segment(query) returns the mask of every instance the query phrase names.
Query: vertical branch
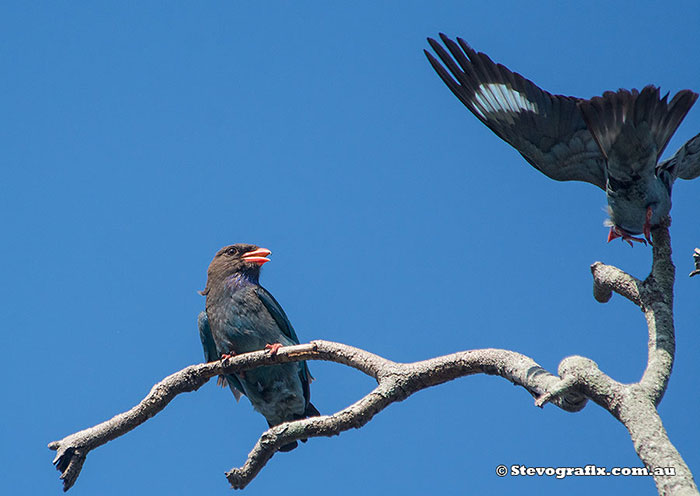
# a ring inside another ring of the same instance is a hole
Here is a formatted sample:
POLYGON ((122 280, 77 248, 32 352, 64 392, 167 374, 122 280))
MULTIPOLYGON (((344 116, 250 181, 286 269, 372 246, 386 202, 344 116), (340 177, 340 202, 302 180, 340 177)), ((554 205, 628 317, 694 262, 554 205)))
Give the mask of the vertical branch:
POLYGON ((638 305, 644 313, 648 327, 648 360, 646 369, 638 383, 624 384, 615 381, 599 370, 594 361, 581 357, 570 357, 561 362, 560 374, 564 380, 606 409, 627 428, 639 457, 650 470, 668 468, 674 471, 673 475, 662 472, 652 472, 659 494, 699 494, 691 472, 679 453, 669 439, 656 409, 666 390, 674 362, 675 348, 675 334, 673 318, 673 298, 675 271, 671 256, 671 247, 669 230, 670 218, 666 218, 661 224, 652 230, 653 242, 653 257, 651 273, 642 283, 616 268, 597 262, 591 268, 594 279, 594 295, 597 300, 605 304, 615 291, 638 305))
POLYGON ((655 406, 660 402, 665 392, 669 380, 673 365, 675 353, 675 334, 673 316, 673 291, 675 276, 675 268, 671 258, 671 247, 669 231, 670 219, 658 227, 652 231, 653 239, 653 254, 652 271, 642 285, 640 292, 641 307, 645 315, 649 331, 648 346, 648 362, 639 384, 648 394, 655 406))
POLYGON ((648 401, 646 391, 640 390, 639 385, 630 385, 627 390, 619 412, 619 419, 628 429, 637 454, 647 468, 660 470, 653 475, 659 494, 664 495, 697 495, 698 491, 691 472, 688 466, 670 440, 654 404, 648 401), (667 474, 665 470, 673 470, 667 474), (664 469, 662 474, 660 469, 664 469))
POLYGON ((637 454, 654 478, 659 495, 698 495, 698 490, 689 468, 669 438, 648 391, 638 383, 624 384, 615 381, 600 370, 595 362, 587 358, 575 356, 564 359, 559 366, 559 372, 562 378, 573 383, 575 388, 607 410, 627 428, 637 454), (673 475, 668 474, 664 469, 673 470, 673 475), (662 469, 659 473, 654 470, 662 469))

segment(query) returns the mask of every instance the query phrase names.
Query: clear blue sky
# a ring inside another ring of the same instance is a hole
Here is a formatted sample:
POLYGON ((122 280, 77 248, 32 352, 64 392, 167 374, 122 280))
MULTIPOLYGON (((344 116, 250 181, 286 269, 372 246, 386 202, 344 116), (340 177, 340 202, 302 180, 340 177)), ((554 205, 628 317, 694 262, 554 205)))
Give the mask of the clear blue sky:
MULTIPOLYGON (((208 264, 219 247, 236 242, 256 243, 274 251, 260 279, 284 306, 302 340, 327 339, 358 346, 398 361, 412 361, 466 349, 497 347, 523 352, 553 372, 565 355, 589 356, 617 381, 637 381, 646 365, 647 332, 641 312, 617 296, 606 306, 593 301, 589 264, 600 259, 645 278, 651 261, 651 249, 606 241, 604 194, 589 184, 553 182, 535 170, 463 108, 434 73, 424 57, 425 38, 441 31, 458 36, 552 92, 589 97, 607 90, 655 83, 665 90, 700 89, 700 12, 692 2, 543 3, 513 2, 232 2, 5 2, 0 9, 0 113, 2 250, 0 310, 5 329, 0 340, 6 373, 0 456, 6 494, 59 494, 61 487, 46 444, 132 407, 164 376, 203 359, 196 326, 208 264)), ((624 478, 497 478, 497 464, 541 466, 640 466, 625 428, 593 403, 577 415, 535 406, 528 393, 497 377, 464 378, 420 393, 382 412, 367 427, 330 439, 313 439, 292 453, 277 455, 243 494, 376 494, 655 493, 652 480, 624 478)), ((266 424, 244 398, 239 404, 211 381, 198 392, 178 397, 166 410, 131 433, 91 453, 72 495, 231 494, 222 473, 243 461, 266 424)), ((700 279, 688 279, 692 249, 700 244, 698 205, 700 182, 678 181, 674 191, 672 238, 678 277, 676 289, 677 356, 673 375, 660 411, 669 435, 693 470, 700 474, 697 379, 700 350, 700 279)), ((372 380, 340 365, 313 362, 312 400, 323 414, 339 410, 372 389, 372 380)), ((673 138, 667 155, 700 130, 700 106, 695 106, 673 138)))

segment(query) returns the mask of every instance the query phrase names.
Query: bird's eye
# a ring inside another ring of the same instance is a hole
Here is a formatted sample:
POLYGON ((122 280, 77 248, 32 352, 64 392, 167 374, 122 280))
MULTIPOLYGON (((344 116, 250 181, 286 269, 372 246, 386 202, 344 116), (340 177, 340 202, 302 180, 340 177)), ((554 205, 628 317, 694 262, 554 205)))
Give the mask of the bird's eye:
POLYGON ((232 247, 227 250, 227 254, 232 255, 236 255, 237 253, 237 249, 233 247, 232 247))

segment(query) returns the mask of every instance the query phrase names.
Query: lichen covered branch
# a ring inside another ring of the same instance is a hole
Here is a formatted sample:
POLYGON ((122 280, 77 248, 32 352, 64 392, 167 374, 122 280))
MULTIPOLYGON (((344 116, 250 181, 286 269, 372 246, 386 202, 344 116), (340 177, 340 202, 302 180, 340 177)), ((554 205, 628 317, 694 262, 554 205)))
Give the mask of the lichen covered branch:
POLYGON ((671 248, 669 231, 670 219, 667 219, 652 230, 653 242, 653 252, 652 271, 643 282, 615 267, 596 262, 591 267, 594 283, 594 298, 603 303, 609 301, 613 292, 620 294, 640 307, 645 316, 648 330, 648 354, 647 367, 640 381, 641 387, 647 390, 655 406, 661 399, 666 389, 671 372, 675 353, 675 334, 673 322, 673 288, 675 276, 675 269, 671 257, 671 248))
POLYGON ((647 367, 638 383, 624 384, 615 381, 601 371, 593 361, 582 357, 569 357, 560 363, 559 372, 563 384, 569 383, 573 389, 577 389, 607 410, 628 429, 637 454, 648 468, 671 467, 675 470, 675 476, 653 474, 659 494, 698 494, 692 474, 680 455, 669 439, 656 409, 665 392, 672 370, 675 352, 675 332, 673 320, 673 289, 675 277, 675 268, 672 261, 669 228, 671 219, 667 219, 652 230, 653 242, 653 257, 651 274, 642 282, 616 268, 597 262, 591 267, 594 279, 594 297, 605 304, 615 291, 638 305, 644 314, 648 330, 648 356, 647 367))
POLYGON ((596 300, 602 303, 606 303, 611 299, 613 292, 617 293, 633 302, 636 305, 640 305, 640 301, 639 288, 641 281, 619 269, 596 261, 591 267, 591 271, 594 279, 594 296, 596 300))
POLYGON ((655 407, 660 402, 665 392, 672 370, 675 354, 675 334, 673 312, 673 304, 675 273, 675 268, 671 256, 671 244, 669 232, 670 219, 665 223, 652 230, 652 234, 654 243, 652 269, 650 274, 645 280, 641 289, 641 307, 646 319, 649 333, 648 340, 648 364, 638 385, 647 392, 655 407))
POLYGON ((621 384, 603 373, 591 359, 575 356, 564 359, 559 366, 559 376, 551 374, 527 356, 509 350, 487 349, 466 351, 413 363, 397 363, 363 350, 339 343, 320 341, 279 349, 276 355, 261 351, 239 355, 225 360, 187 367, 156 384, 145 398, 132 409, 98 425, 50 443, 49 448, 58 452, 54 461, 67 490, 74 484, 90 451, 126 433, 158 413, 178 394, 197 390, 213 376, 240 372, 264 365, 305 360, 325 360, 350 366, 374 378, 378 386, 361 399, 337 413, 284 423, 269 429, 262 434, 242 467, 231 470, 225 475, 233 488, 243 488, 253 480, 280 447, 301 439, 337 435, 346 430, 362 427, 390 404, 403 400, 420 390, 473 374, 497 375, 525 388, 536 400, 537 407, 550 403, 572 413, 581 410, 589 398, 607 410, 628 429, 638 456, 648 468, 673 467, 675 476, 653 474, 659 494, 699 494, 691 472, 669 439, 656 409, 665 392, 672 369, 675 351, 675 335, 673 319, 673 290, 675 270, 672 262, 668 220, 653 229, 653 259, 651 272, 644 282, 617 268, 596 261, 591 267, 596 301, 607 303, 615 292, 631 301, 643 311, 648 329, 648 358, 646 370, 637 384, 621 384))
POLYGON ((595 362, 583 357, 575 356, 566 358, 560 365, 559 373, 563 380, 574 384, 576 388, 608 411, 627 428, 639 458, 648 469, 671 468, 674 472, 672 476, 665 473, 653 474, 659 495, 697 495, 698 493, 691 471, 668 437, 649 392, 640 383, 624 384, 615 381, 601 371, 595 362))
MULTIPOLYGON (((256 476, 279 447, 299 439, 335 435, 352 428, 360 428, 391 403, 403 400, 417 391, 461 377, 481 373, 501 376, 515 384, 525 387, 534 397, 539 397, 558 387, 561 380, 542 368, 530 358, 512 351, 496 349, 485 349, 461 352, 415 363, 405 364, 392 362, 382 369, 377 379, 379 384, 373 391, 356 403, 332 415, 311 418, 283 424, 270 429, 263 434, 250 453, 243 467, 231 469, 226 476, 233 488, 242 489, 256 476)), ((576 412, 585 407, 586 399, 575 390, 552 399, 552 403, 567 411, 576 412)), ((316 341, 319 350, 331 351, 336 343, 316 341)))
MULTIPOLYGON (((212 377, 223 374, 240 372, 263 365, 304 360, 326 360, 350 366, 376 379, 379 386, 359 401, 335 414, 285 423, 270 429, 263 434, 243 467, 229 472, 227 476, 234 487, 243 487, 249 483, 277 450, 281 446, 303 438, 338 435, 342 431, 363 426, 377 413, 393 402, 400 401, 417 391, 464 376, 481 373, 497 375, 525 388, 536 398, 545 395, 559 387, 561 380, 524 355, 506 350, 490 349, 466 351, 409 364, 396 363, 366 351, 343 344, 325 341, 316 341, 309 344, 280 348, 276 355, 261 351, 243 354, 220 361, 190 366, 166 378, 154 386, 148 395, 132 409, 98 425, 81 431, 49 444, 49 448, 58 451, 54 463, 60 472, 66 491, 75 483, 88 453, 93 449, 128 432, 161 411, 178 394, 196 390, 212 377)), ((576 391, 569 391, 552 399, 552 403, 567 411, 578 411, 586 405, 586 399, 576 391)))

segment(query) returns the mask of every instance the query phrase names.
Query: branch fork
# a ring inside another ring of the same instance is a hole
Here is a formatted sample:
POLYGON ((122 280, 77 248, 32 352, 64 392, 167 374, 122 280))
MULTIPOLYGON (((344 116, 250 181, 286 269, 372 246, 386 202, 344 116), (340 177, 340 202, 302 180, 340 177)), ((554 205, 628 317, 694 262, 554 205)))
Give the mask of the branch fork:
POLYGON ((190 366, 167 377, 153 387, 147 396, 135 407, 104 422, 48 444, 57 453, 53 463, 60 472, 65 492, 74 484, 90 451, 128 432, 161 411, 177 394, 195 391, 214 376, 241 372, 263 365, 305 360, 325 360, 352 367, 374 378, 378 384, 372 391, 351 405, 336 413, 284 423, 270 428, 260 436, 243 466, 229 470, 225 476, 233 488, 242 489, 252 481, 280 447, 297 440, 323 436, 334 436, 352 428, 360 428, 390 404, 403 400, 416 392, 460 377, 482 373, 499 376, 527 390, 535 399, 535 406, 543 407, 548 402, 568 412, 577 412, 584 408, 589 398, 607 410, 628 429, 638 455, 647 467, 675 467, 676 476, 653 476, 660 494, 698 494, 691 472, 669 440, 656 410, 668 384, 675 352, 673 320, 673 288, 675 269, 671 260, 669 220, 653 230, 653 260, 651 273, 643 282, 617 268, 597 262, 591 266, 594 299, 602 303, 607 303, 615 292, 640 307, 644 313, 649 331, 649 350, 647 367, 639 383, 621 384, 603 373, 591 359, 578 356, 566 357, 560 364, 557 377, 526 356, 509 350, 487 349, 464 351, 413 363, 397 363, 364 350, 343 344, 322 340, 300 345, 280 348, 275 355, 263 350, 235 356, 219 361, 190 366))

